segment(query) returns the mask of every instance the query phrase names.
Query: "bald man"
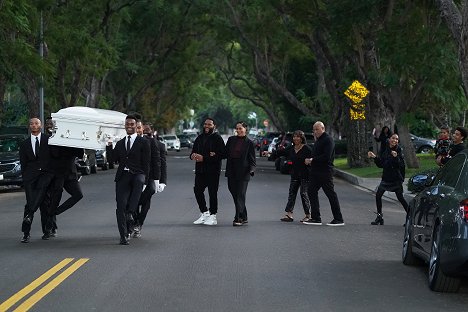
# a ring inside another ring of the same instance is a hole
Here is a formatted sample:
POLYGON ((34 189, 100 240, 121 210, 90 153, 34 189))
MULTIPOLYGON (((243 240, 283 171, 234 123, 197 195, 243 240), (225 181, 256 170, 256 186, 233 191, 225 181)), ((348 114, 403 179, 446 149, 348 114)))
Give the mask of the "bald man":
MULTIPOLYGON (((30 232, 34 214, 41 205, 44 199, 48 187, 53 178, 53 174, 49 172, 49 158, 48 136, 41 133, 42 125, 41 121, 37 118, 31 118, 29 122, 30 137, 25 140, 21 143, 19 152, 22 176, 26 199, 26 203, 24 211, 24 216, 22 226, 23 237, 21 240, 22 243, 28 243, 30 239, 30 232)), ((45 224, 47 221, 47 213, 44 212, 42 221, 44 236, 46 233, 45 224)))
POLYGON ((334 159, 334 142, 331 136, 325 132, 325 125, 320 120, 313 125, 313 133, 315 138, 315 142, 312 157, 305 159, 305 163, 309 168, 309 179, 310 183, 308 191, 311 204, 311 219, 302 223, 309 225, 322 225, 319 205, 318 192, 320 188, 322 188, 329 201, 334 219, 326 225, 331 226, 341 226, 345 225, 341 212, 340 206, 337 195, 334 189, 333 177, 334 167, 333 163, 334 159))

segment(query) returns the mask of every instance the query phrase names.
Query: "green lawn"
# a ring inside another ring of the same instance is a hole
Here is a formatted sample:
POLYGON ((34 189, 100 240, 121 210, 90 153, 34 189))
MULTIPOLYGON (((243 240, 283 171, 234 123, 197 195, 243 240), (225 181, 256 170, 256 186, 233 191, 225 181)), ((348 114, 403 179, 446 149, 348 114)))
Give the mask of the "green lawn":
MULTIPOLYGON (((377 167, 374 163, 372 166, 364 168, 349 168, 346 158, 338 158, 333 162, 336 168, 350 173, 360 177, 367 178, 377 178, 381 177, 382 169, 377 167)), ((416 169, 406 169, 406 177, 410 177, 417 173, 438 167, 435 162, 434 154, 418 154, 417 156, 419 159, 420 164, 420 168, 416 169)))

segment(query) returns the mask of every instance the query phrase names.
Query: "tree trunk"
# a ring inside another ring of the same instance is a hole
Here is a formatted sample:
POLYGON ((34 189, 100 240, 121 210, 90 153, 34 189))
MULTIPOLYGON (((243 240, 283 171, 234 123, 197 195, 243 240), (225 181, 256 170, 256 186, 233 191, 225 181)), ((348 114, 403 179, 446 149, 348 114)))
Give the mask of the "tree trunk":
POLYGON ((5 106, 4 97, 5 99, 6 85, 6 81, 4 76, 0 75, 0 127, 2 126, 3 118, 4 118, 5 106))
POLYGON ((22 83, 21 87, 26 98, 28 104, 29 110, 29 118, 39 118, 40 112, 40 108, 39 85, 37 79, 29 73, 23 73, 21 79, 22 77, 22 83))
POLYGON ((407 124, 402 122, 402 123, 397 122, 397 126, 400 146, 402 147, 404 153, 406 165, 409 168, 418 168, 420 167, 419 163, 419 159, 416 156, 415 150, 410 138, 408 125, 407 124))

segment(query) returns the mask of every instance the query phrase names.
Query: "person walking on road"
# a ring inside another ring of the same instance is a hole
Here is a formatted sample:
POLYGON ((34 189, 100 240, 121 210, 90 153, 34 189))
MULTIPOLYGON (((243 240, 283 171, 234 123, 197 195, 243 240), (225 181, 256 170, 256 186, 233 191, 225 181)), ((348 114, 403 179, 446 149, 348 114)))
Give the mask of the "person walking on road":
POLYGON ((225 146, 224 141, 220 135, 215 130, 217 126, 213 118, 207 118, 204 123, 203 129, 203 133, 198 136, 195 141, 189 158, 195 162, 195 176, 194 193, 200 212, 199 218, 193 222, 194 224, 217 225, 218 197, 219 180, 220 176, 222 159, 225 158, 225 146), (207 207, 204 192, 208 187, 209 200, 210 204, 209 210, 207 207))
POLYGON ((255 147, 252 141, 247 136, 247 123, 240 121, 236 123, 236 129, 237 135, 229 137, 229 138, 226 144, 227 158, 225 175, 228 180, 228 188, 233 198, 236 211, 233 226, 241 226, 249 222, 245 203, 248 184, 251 176, 254 176, 256 166, 255 147))
POLYGON ((125 121, 126 137, 118 141, 112 153, 112 159, 119 163, 115 178, 116 186, 116 200, 117 204, 116 213, 117 223, 120 236, 120 245, 129 245, 129 230, 133 229, 133 216, 137 208, 142 191, 148 182, 150 166, 150 146, 147 140, 137 135, 136 130, 136 116, 128 115, 125 121))
POLYGON ((325 126, 322 121, 317 121, 313 126, 313 131, 315 139, 315 142, 311 158, 305 159, 305 164, 309 166, 309 197, 311 204, 311 219, 302 223, 309 225, 322 225, 319 205, 318 192, 320 188, 322 188, 329 201, 334 219, 326 225, 331 226, 341 226, 345 225, 342 215, 338 198, 334 189, 333 176, 334 167, 333 163, 334 159, 334 142, 331 136, 325 132, 325 126))
POLYGON ((288 199, 285 210, 286 212, 285 216, 279 220, 286 222, 293 222, 293 211, 295 204, 297 193, 300 188, 300 194, 305 215, 301 222, 308 221, 311 217, 310 213, 311 206, 308 194, 309 180, 309 176, 307 168, 305 164, 305 159, 312 157, 312 150, 307 144, 304 132, 300 130, 296 130, 293 134, 292 138, 293 144, 285 148, 286 149, 277 150, 277 156, 286 156, 288 161, 292 161, 291 170, 291 177, 290 181, 288 199))
POLYGON ((24 211, 22 226, 23 236, 21 240, 22 243, 29 243, 30 239, 30 231, 35 212, 41 207, 41 218, 42 228, 45 236, 48 220, 48 212, 44 211, 42 203, 46 195, 47 190, 53 178, 53 174, 49 170, 49 158, 50 160, 48 141, 48 136, 41 133, 42 124, 39 118, 30 118, 29 123, 30 137, 23 141, 20 146, 19 153, 22 177, 26 198, 26 203, 24 211))
POLYGON ((403 195, 403 183, 405 175, 405 162, 401 147, 398 145, 399 141, 399 138, 397 134, 393 134, 390 138, 387 146, 379 156, 377 156, 371 151, 368 152, 368 157, 374 159, 375 164, 380 168, 383 168, 382 179, 377 189, 376 196, 377 216, 375 220, 370 223, 373 225, 383 225, 384 223, 382 208, 382 197, 385 191, 395 192, 397 198, 404 208, 407 213, 408 211, 408 205, 403 195))
POLYGON ((452 136, 452 142, 449 149, 448 155, 441 160, 441 165, 443 165, 447 163, 450 159, 458 153, 464 150, 465 148, 464 140, 466 139, 467 134, 467 130, 463 127, 456 127, 456 128, 452 136))
POLYGON ((160 188, 161 166, 161 159, 159 146, 156 141, 152 136, 152 131, 150 130, 148 125, 143 125, 142 121, 137 121, 137 134, 148 141, 150 148, 150 167, 148 183, 141 195, 139 201, 134 217, 135 222, 133 230, 133 237, 137 238, 141 237, 141 229, 151 205, 151 199, 154 194, 158 192, 160 188))

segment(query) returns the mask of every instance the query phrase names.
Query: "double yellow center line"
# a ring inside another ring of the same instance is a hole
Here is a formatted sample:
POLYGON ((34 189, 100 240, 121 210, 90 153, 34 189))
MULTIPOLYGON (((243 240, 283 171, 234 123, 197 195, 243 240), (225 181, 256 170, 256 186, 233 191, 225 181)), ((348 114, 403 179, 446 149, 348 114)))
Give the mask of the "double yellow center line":
MULTIPOLYGON (((33 307, 36 303, 49 293, 90 259, 86 258, 82 258, 77 260, 62 272, 26 300, 17 307, 14 311, 19 312, 27 311, 33 307)), ((38 278, 12 296, 4 302, 0 304, 0 312, 5 312, 14 305, 36 289, 62 269, 74 261, 74 258, 66 258, 43 274, 38 278)))

